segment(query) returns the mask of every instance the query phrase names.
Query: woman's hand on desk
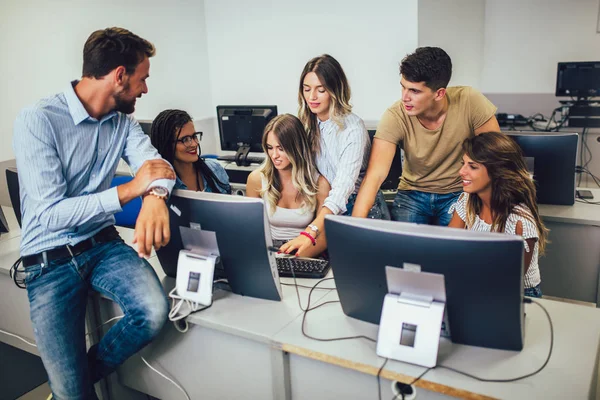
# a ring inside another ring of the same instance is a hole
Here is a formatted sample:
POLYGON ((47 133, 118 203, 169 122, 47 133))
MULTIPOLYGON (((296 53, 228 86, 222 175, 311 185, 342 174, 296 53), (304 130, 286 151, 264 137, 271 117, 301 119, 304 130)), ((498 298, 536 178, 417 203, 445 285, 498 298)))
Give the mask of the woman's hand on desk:
POLYGON ((169 243, 170 235, 169 216, 166 201, 152 195, 149 195, 144 198, 140 212, 137 219, 134 233, 133 244, 137 244, 138 251, 138 255, 143 258, 149 258, 153 246, 157 250, 169 243))
POLYGON ((307 237, 303 235, 299 235, 299 236, 292 240, 284 244, 280 248, 280 252, 288 254, 296 250, 295 256, 301 256, 305 256, 306 253, 313 245, 312 241, 307 237))

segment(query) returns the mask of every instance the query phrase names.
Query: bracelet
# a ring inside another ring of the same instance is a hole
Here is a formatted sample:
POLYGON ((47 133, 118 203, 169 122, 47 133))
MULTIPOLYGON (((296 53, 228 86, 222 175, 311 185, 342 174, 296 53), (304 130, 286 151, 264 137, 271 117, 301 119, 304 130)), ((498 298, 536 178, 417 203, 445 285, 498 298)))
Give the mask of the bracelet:
POLYGON ((315 237, 317 237, 319 232, 319 228, 315 225, 313 224, 309 224, 308 227, 309 228, 315 233, 315 237))
POLYGON ((307 237, 311 240, 313 246, 316 246, 316 238, 314 237, 309 233, 305 231, 302 231, 300 234, 307 237))

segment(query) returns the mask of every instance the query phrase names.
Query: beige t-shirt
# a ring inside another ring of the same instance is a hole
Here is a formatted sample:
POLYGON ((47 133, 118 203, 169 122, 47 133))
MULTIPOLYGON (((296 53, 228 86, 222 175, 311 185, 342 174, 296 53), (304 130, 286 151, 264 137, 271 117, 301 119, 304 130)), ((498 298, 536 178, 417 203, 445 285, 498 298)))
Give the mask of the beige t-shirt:
POLYGON ((465 86, 447 87, 446 96, 448 100, 448 112, 442 125, 437 130, 429 130, 422 126, 416 116, 408 116, 402 104, 402 99, 398 101, 385 111, 377 128, 375 137, 398 145, 405 151, 405 158, 398 190, 416 190, 431 193, 445 194, 462 190, 459 174, 462 156, 462 143, 465 139, 474 135, 474 130, 480 127, 496 113, 497 108, 484 96, 478 91, 470 87, 465 86))

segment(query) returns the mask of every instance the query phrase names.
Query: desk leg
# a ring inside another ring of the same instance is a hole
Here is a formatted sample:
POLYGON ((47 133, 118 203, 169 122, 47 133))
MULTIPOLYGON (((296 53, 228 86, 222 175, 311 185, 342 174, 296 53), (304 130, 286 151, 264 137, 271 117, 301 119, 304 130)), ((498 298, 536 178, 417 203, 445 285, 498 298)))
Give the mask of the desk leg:
POLYGON ((290 366, 289 353, 283 351, 278 343, 273 343, 271 347, 271 365, 272 371, 273 393, 273 398, 278 400, 281 399, 292 400, 291 389, 290 366))

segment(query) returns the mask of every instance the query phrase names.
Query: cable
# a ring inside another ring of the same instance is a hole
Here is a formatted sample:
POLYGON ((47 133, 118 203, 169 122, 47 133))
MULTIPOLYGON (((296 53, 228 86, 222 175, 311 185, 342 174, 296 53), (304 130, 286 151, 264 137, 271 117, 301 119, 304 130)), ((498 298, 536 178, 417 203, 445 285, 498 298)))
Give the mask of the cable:
POLYGON ((98 326, 94 329, 86 334, 86 337, 92 334, 98 330, 103 326, 115 320, 116 320, 124 318, 124 315, 120 315, 122 316, 117 316, 110 319, 98 326))
MULTIPOLYGON (((310 335, 306 332, 305 327, 306 317, 309 311, 314 310, 327 304, 339 303, 339 300, 333 301, 328 301, 318 305, 311 308, 310 306, 312 293, 317 287, 321 283, 327 280, 335 279, 333 278, 324 278, 317 282, 311 289, 309 293, 307 304, 307 308, 302 310, 304 311, 302 321, 301 330, 303 335, 308 338, 314 340, 324 342, 339 341, 357 339, 365 339, 372 342, 376 343, 376 340, 366 336, 362 335, 344 337, 332 338, 318 338, 310 335)), ((300 302, 299 294, 298 296, 298 301, 300 302)), ((299 302, 301 309, 303 308, 299 302)))
MULTIPOLYGON (((429 368, 428 368, 416 378, 409 384, 401 384, 404 386, 400 387, 399 386, 400 393, 398 393, 402 396, 402 400, 406 399, 405 398, 405 394, 404 389, 407 387, 411 387, 417 382, 421 379, 431 370, 435 368, 436 367, 431 367, 429 368)), ((393 399, 391 400, 396 400, 398 396, 399 395, 394 395, 393 399)))
POLYGON ((506 383, 518 381, 536 375, 544 369, 548 363, 551 357, 553 349, 554 339, 554 334, 552 321, 550 316, 544 306, 537 302, 529 298, 524 298, 524 303, 532 303, 538 305, 545 313, 549 323, 550 329, 550 346, 547 358, 546 359, 542 366, 533 372, 525 375, 514 378, 498 379, 491 379, 481 378, 471 374, 443 365, 439 365, 435 368, 443 368, 468 377, 476 380, 482 382, 506 383))
POLYGON ((38 346, 34 343, 30 342, 22 337, 18 335, 10 333, 6 331, 0 329, 0 333, 2 333, 9 336, 14 337, 22 341, 31 346, 36 347, 38 346))
POLYGON ((388 357, 387 359, 386 357, 384 362, 379 369, 377 373, 377 377, 378 393, 378 399, 381 400, 381 386, 380 379, 381 373, 383 369, 389 360, 388 357))
POLYGON ((148 361, 142 356, 141 357, 142 361, 152 370, 171 383, 179 389, 185 396, 187 400, 191 400, 189 396, 182 386, 181 386, 173 380, 150 365, 148 361))
MULTIPOLYGON (((305 288, 309 289, 313 288, 310 286, 303 285, 299 284, 295 284, 287 283, 280 282, 281 285, 288 286, 293 286, 305 288)), ((324 288, 319 287, 318 290, 334 290, 337 288, 328 288, 322 287, 324 288)))

